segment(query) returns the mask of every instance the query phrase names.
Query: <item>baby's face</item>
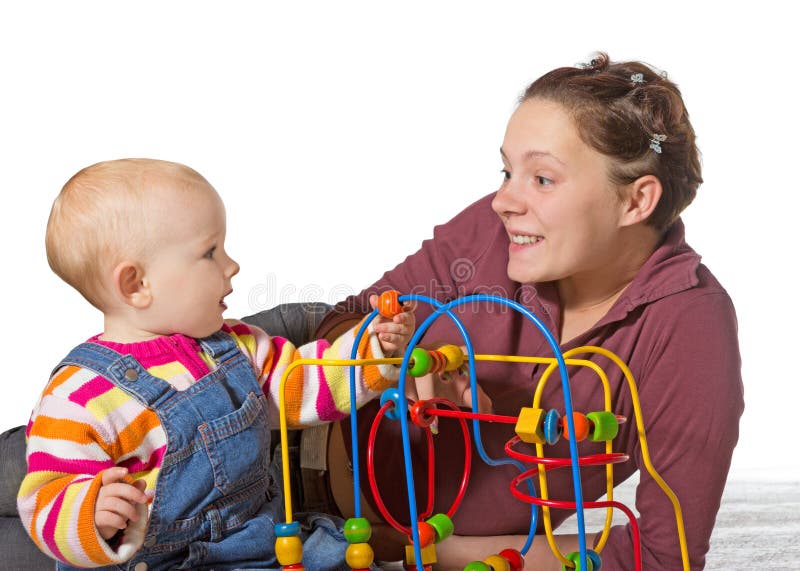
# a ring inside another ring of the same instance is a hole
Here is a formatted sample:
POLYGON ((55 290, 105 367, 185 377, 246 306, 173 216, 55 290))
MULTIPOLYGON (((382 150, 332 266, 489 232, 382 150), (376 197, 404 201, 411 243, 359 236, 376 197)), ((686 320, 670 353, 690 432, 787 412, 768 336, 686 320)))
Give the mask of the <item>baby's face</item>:
POLYGON ((164 191, 164 198, 149 212, 148 221, 154 229, 152 251, 143 272, 151 288, 153 303, 147 310, 148 329, 159 335, 178 333, 197 338, 205 337, 217 331, 222 326, 222 315, 226 307, 223 299, 232 292, 231 279, 239 270, 239 266, 225 251, 226 220, 224 206, 216 191, 206 184, 194 183, 182 188, 171 188, 164 191))

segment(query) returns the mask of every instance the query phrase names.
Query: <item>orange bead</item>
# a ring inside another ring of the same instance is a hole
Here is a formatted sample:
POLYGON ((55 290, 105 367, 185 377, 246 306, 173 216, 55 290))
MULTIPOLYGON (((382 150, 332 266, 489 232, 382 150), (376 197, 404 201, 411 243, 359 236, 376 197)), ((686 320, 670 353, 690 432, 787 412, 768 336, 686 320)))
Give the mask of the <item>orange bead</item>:
POLYGON ((429 524, 425 522, 421 521, 418 524, 418 528, 420 544, 420 548, 424 548, 434 543, 436 537, 436 533, 434 528, 429 524))
POLYGON ((399 301, 399 292, 395 290, 390 290, 380 294, 377 305, 378 311, 382 316, 390 319, 396 315, 400 314, 402 311, 402 306, 399 301))
MULTIPOLYGON (((577 412, 573 412, 573 421, 575 429, 576 442, 580 442, 584 440, 589 436, 590 428, 588 420, 584 414, 577 412)), ((566 439, 570 439, 569 429, 566 416, 562 418, 563 435, 566 439)))

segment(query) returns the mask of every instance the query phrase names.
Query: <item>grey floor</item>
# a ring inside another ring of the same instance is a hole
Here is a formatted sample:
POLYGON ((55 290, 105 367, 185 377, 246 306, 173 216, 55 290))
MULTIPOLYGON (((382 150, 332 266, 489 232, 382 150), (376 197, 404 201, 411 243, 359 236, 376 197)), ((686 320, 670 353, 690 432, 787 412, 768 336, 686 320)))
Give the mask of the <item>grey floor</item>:
MULTIPOLYGON (((782 481, 735 479, 728 482, 711 541, 711 546, 706 562, 706 571, 747 571, 771 569, 786 571, 800 571, 800 481, 787 479, 782 481)), ((615 498, 630 507, 634 507, 634 494, 637 478, 633 477, 615 489, 615 498)), ((585 515, 587 530, 602 530, 605 512, 598 510, 588 510, 585 515)), ((572 517, 559 528, 559 533, 576 533, 575 521, 572 517)), ((385 564, 384 569, 389 571, 402 570, 402 564, 385 564)), ((624 516, 615 515, 614 523, 623 523, 624 516)))
MULTIPOLYGON (((800 481, 734 480, 728 482, 711 540, 710 550, 706 562, 706 571, 749 571, 765 569, 800 570, 800 481)), ((615 489, 615 498, 631 507, 634 503, 635 477, 615 489)), ((586 512, 586 529, 602 529, 603 514, 593 510, 586 512)), ((575 532, 574 520, 569 520, 559 528, 559 532, 575 532)), ((615 519, 614 523, 622 523, 622 519, 615 519)))

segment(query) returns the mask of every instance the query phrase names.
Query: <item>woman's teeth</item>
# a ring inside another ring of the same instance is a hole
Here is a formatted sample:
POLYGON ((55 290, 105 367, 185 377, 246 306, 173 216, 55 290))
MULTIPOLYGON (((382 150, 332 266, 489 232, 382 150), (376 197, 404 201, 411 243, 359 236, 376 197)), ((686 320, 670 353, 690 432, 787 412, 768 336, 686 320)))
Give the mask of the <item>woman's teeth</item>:
POLYGON ((517 244, 528 244, 535 243, 544 239, 540 236, 518 235, 511 235, 511 241, 517 244))

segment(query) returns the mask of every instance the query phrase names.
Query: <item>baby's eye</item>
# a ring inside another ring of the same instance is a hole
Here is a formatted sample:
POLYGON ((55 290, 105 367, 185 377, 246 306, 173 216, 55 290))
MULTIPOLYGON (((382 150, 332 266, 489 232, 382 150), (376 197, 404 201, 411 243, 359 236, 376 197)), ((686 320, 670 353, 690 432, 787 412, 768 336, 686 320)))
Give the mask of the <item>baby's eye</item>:
POLYGON ((216 249, 216 247, 211 247, 203 256, 203 257, 209 259, 213 259, 213 256, 216 249))
POLYGON ((534 176, 535 180, 537 184, 544 186, 548 186, 553 184, 553 180, 542 176, 534 176))

